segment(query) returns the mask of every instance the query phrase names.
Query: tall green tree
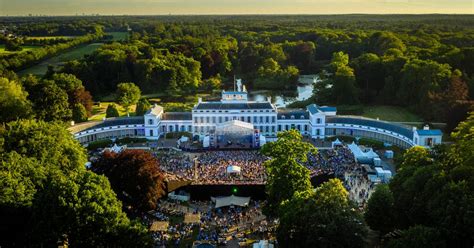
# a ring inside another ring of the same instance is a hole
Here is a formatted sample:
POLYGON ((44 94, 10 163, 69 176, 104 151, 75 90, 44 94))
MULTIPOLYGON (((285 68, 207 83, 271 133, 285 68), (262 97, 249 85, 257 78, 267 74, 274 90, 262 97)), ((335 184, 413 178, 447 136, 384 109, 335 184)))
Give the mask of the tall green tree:
POLYGON ((87 121, 88 119, 87 112, 85 108, 82 104, 78 103, 73 106, 72 113, 72 119, 76 122, 78 123, 87 121))
POLYGON ((383 184, 384 185, 379 185, 371 195, 367 205, 367 209, 365 211, 364 217, 368 225, 374 230, 380 231, 383 235, 393 230, 394 223, 393 214, 393 207, 394 201, 392 193, 387 185, 383 184))
POLYGON ((308 191, 296 192, 291 199, 284 201, 279 212, 279 225, 277 229, 277 238, 280 246, 285 247, 364 247, 364 239, 367 233, 367 229, 364 223, 362 216, 354 207, 348 198, 348 193, 339 179, 332 179, 327 182, 317 187, 315 191, 308 191))
POLYGON ((54 83, 56 82, 49 80, 39 80, 34 77, 28 77, 23 80, 23 84, 28 93, 28 98, 33 104, 33 109, 36 114, 36 118, 47 121, 67 121, 71 120, 72 116, 72 112, 70 108, 68 96, 67 92, 54 83))
POLYGON ((27 98, 28 94, 18 82, 12 81, 6 78, 0 78, 0 122, 7 122, 18 119, 27 118, 33 118, 32 106, 31 102, 27 98))
POLYGON ((135 115, 137 116, 141 116, 145 114, 151 107, 151 105, 147 99, 143 98, 139 100, 136 106, 135 115))
POLYGON ((278 133, 278 137, 277 141, 265 144, 262 149, 262 153, 272 158, 264 164, 268 176, 266 190, 268 195, 266 208, 266 212, 271 215, 276 215, 282 202, 292 197, 295 192, 302 191, 307 191, 312 188, 310 180, 309 170, 303 165, 307 160, 307 154, 311 152, 316 153, 317 151, 315 147, 309 143, 302 141, 302 136, 298 131, 294 130, 287 131, 278 133))
POLYGON ((130 106, 136 104, 140 98, 141 94, 141 92, 138 86, 137 86, 133 83, 119 83, 117 87, 117 100, 126 110, 128 116, 129 114, 130 106))
POLYGON ((112 103, 108 105, 106 111, 106 118, 119 117, 120 115, 118 110, 116 104, 112 103))
POLYGON ((137 242, 134 246, 151 246, 150 238, 143 227, 131 222, 123 212, 121 202, 117 199, 106 178, 86 170, 84 165, 87 160, 84 148, 78 143, 62 125, 33 121, 16 121, 0 127, 0 185, 0 216, 2 220, 0 227, 3 237, 0 244, 7 246, 55 246, 58 240, 66 236, 71 246, 91 247, 111 245, 119 248, 127 245, 117 242, 123 239, 118 235, 130 235, 131 239, 137 242))

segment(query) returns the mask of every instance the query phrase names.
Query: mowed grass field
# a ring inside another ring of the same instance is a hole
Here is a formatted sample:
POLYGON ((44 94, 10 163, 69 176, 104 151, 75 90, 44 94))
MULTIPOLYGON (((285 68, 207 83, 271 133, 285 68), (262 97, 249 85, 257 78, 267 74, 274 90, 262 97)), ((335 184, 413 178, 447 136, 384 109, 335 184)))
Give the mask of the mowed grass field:
POLYGON ((76 37, 74 36, 29 36, 25 38, 28 39, 35 40, 44 39, 72 39, 76 37))
MULTIPOLYGON (((40 75, 40 76, 45 74, 49 65, 58 66, 68 61, 79 59, 83 58, 84 55, 87 55, 92 53, 104 44, 102 43, 92 43, 90 44, 82 45, 72 49, 59 54, 58 55, 41 62, 41 63, 18 72, 19 75, 21 76, 29 74, 40 75)), ((113 35, 112 41, 119 41, 124 40, 128 38, 128 32, 108 32, 107 34, 113 35)), ((60 36, 50 36, 53 38, 60 36)), ((67 35, 63 37, 69 38, 67 35)), ((45 37, 37 37, 40 38, 47 38, 45 37)), ((1 48, 0 53, 1 55, 1 48)))
POLYGON ((7 51, 5 50, 5 46, 4 44, 0 44, 0 55, 3 54, 10 54, 14 53, 23 52, 34 50, 40 48, 42 47, 40 46, 32 46, 26 45, 21 47, 24 48, 20 51, 7 51))
POLYGON ((113 36, 112 40, 115 41, 122 41, 127 39, 128 37, 128 32, 108 32, 106 33, 113 36))
MULTIPOLYGON (((96 104, 93 107, 92 111, 92 115, 89 119, 89 121, 99 121, 106 117, 106 110, 109 104, 114 103, 112 102, 101 102, 100 105, 96 104)), ((115 103, 119 111, 120 116, 127 116, 125 109, 121 106, 119 104, 115 103)), ((130 107, 130 116, 134 116, 135 114, 136 105, 134 105, 130 107)))
POLYGON ((21 76, 29 74, 39 75, 43 75, 47 72, 48 65, 52 65, 57 66, 68 61, 72 60, 81 59, 85 55, 92 53, 100 47, 104 43, 93 43, 84 45, 77 47, 73 49, 60 54, 44 61, 34 66, 28 68, 17 73, 21 76))
POLYGON ((359 115, 369 118, 377 119, 378 118, 381 120, 397 122, 423 122, 422 118, 406 109, 401 107, 381 105, 369 106, 356 105, 350 106, 345 105, 343 106, 337 106, 338 114, 342 114, 359 115))

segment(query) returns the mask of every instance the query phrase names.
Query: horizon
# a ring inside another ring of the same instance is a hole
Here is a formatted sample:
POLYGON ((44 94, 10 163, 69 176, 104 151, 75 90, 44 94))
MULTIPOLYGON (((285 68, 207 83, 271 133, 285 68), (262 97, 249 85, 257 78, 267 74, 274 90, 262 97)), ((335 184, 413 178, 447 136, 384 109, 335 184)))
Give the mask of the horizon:
POLYGON ((82 16, 99 15, 103 16, 142 15, 150 16, 169 15, 348 15, 352 14, 371 15, 401 15, 406 14, 410 15, 431 14, 474 14, 474 1, 468 0, 458 0, 454 2, 447 0, 436 0, 432 1, 422 0, 304 0, 264 0, 260 1, 246 0, 229 0, 225 2, 214 0, 196 0, 192 1, 182 0, 104 0, 97 1, 89 0, 80 1, 76 0, 18 0, 11 2, 0 0, 0 16, 82 16))

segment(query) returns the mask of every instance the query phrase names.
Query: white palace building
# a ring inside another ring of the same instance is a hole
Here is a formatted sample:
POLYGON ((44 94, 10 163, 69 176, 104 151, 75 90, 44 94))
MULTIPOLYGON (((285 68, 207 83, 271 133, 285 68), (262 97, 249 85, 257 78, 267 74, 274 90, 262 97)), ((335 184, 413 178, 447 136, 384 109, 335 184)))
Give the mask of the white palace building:
POLYGON ((205 102, 200 99, 194 106, 191 112, 165 112, 161 106, 155 105, 143 116, 137 117, 111 118, 96 122, 91 122, 75 125, 70 128, 76 139, 83 144, 103 139, 130 137, 146 138, 150 140, 156 140, 168 133, 179 132, 186 132, 191 133, 194 139, 202 141, 205 147, 219 147, 234 143, 246 143, 253 147, 258 147, 266 141, 274 140, 278 132, 293 129, 298 130, 302 135, 315 139, 323 139, 327 137, 343 135, 348 136, 369 138, 404 148, 408 148, 417 145, 428 147, 441 143, 443 133, 439 130, 431 130, 427 127, 418 129, 395 123, 354 116, 339 116, 335 107, 321 106, 314 104, 309 105, 304 109, 279 109, 268 99, 264 101, 249 101, 246 89, 239 82, 236 91, 223 91, 221 100, 205 102))

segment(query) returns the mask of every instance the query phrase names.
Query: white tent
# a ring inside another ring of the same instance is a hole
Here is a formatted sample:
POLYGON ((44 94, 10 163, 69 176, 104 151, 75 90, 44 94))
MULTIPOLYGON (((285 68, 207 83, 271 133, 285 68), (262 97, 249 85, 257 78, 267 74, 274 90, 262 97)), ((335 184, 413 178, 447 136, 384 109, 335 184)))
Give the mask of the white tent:
POLYGON ((226 170, 226 172, 230 174, 233 173, 239 174, 241 171, 241 167, 237 166, 231 166, 233 165, 229 166, 228 166, 226 170))
POLYGON ((123 145, 125 146, 119 146, 116 144, 115 144, 110 148, 105 148, 102 152, 108 151, 109 152, 119 153, 127 148, 127 146, 123 145))
POLYGON ((331 145, 333 149, 335 146, 341 146, 342 144, 342 143, 338 138, 334 141, 333 141, 331 145))
POLYGON ((266 138, 264 135, 260 134, 259 138, 260 140, 260 147, 261 147, 267 143, 266 138))
POLYGON ((373 158, 371 159, 375 158, 379 158, 379 155, 378 154, 374 152, 372 148, 370 148, 370 150, 364 154, 369 158, 373 158))
POLYGON ((275 246, 267 241, 269 240, 260 240, 259 242, 255 243, 253 243, 252 247, 255 248, 272 248, 275 246))
POLYGON ((360 147, 353 142, 352 143, 348 145, 349 150, 350 149, 354 156, 357 162, 361 160, 366 159, 366 157, 365 155, 360 148, 360 147))
POLYGON ((384 156, 388 159, 392 159, 394 155, 394 152, 391 150, 386 150, 384 156))
POLYGON ((186 136, 181 136, 181 139, 180 137, 179 142, 188 142, 189 140, 190 139, 186 136))
POLYGON ((248 206, 250 199, 250 197, 240 197, 232 195, 231 196, 221 197, 211 197, 211 199, 214 203, 215 201, 215 208, 217 208, 229 206, 239 206, 243 207, 248 206))
POLYGON ((204 148, 208 148, 210 145, 210 138, 209 136, 205 136, 203 139, 203 143, 202 143, 204 148))

